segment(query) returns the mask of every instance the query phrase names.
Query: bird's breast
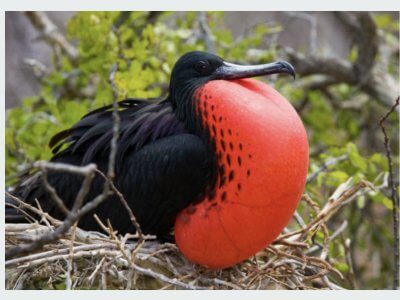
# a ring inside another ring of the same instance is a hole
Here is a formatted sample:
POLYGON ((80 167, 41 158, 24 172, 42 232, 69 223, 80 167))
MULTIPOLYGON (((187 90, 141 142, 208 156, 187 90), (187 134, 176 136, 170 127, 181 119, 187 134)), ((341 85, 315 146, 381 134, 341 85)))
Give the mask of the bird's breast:
POLYGON ((180 249, 191 261, 214 268, 227 267, 253 255, 273 241, 289 221, 297 205, 303 191, 306 179, 308 164, 308 146, 306 133, 303 124, 292 106, 276 91, 262 82, 250 79, 231 81, 211 81, 198 90, 195 95, 195 111, 201 116, 203 127, 208 129, 210 140, 214 142, 214 148, 218 166, 215 188, 215 193, 210 193, 198 204, 183 211, 177 218, 175 226, 175 238, 180 249))

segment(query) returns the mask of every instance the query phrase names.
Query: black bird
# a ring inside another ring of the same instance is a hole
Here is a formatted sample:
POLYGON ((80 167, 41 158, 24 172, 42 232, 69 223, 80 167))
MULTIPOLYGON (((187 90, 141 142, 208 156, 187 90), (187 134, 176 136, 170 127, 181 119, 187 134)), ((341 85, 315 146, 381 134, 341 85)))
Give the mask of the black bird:
MULTIPOLYGON (((114 181, 116 188, 124 195, 133 211, 144 233, 153 234, 162 237, 170 233, 178 214, 187 207, 201 201, 207 197, 212 199, 224 181, 229 181, 233 175, 221 170, 214 140, 211 136, 212 129, 204 123, 204 116, 196 103, 198 92, 207 82, 215 80, 230 80, 277 73, 286 73, 294 76, 294 68, 288 63, 283 61, 257 66, 243 66, 231 64, 212 54, 195 51, 183 55, 174 66, 171 76, 168 96, 163 99, 151 100, 129 99, 118 102, 120 121, 120 131, 115 164, 116 175, 114 181)), ((56 134, 49 143, 54 155, 51 161, 77 165, 95 163, 102 172, 107 173, 107 168, 113 131, 112 104, 90 112, 69 129, 56 134)), ((39 173, 23 182, 12 193, 32 205, 37 198, 42 208, 56 218, 62 219, 64 216, 43 186, 39 173)), ((134 232, 135 230, 124 207, 114 195, 102 203, 93 211, 103 220, 109 219, 114 229, 121 233, 134 232)), ((83 181, 82 176, 56 171, 48 171, 48 180, 63 200, 67 208, 71 208, 83 181)), ((101 176, 96 175, 85 201, 89 201, 102 192, 104 181, 101 176)), ((88 230, 100 230, 91 213, 79 220, 79 227, 88 230)), ((24 220, 24 216, 11 207, 6 207, 6 222, 19 222, 24 220)), ((14 203, 12 199, 7 198, 7 203, 14 203)))

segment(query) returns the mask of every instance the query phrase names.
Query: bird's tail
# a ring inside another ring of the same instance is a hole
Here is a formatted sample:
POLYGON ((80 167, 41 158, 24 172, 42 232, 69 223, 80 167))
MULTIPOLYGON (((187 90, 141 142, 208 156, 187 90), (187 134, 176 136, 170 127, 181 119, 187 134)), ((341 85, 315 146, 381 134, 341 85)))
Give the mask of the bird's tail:
POLYGON ((10 191, 5 194, 5 223, 23 223, 28 222, 34 220, 33 213, 25 209, 21 202, 32 202, 32 199, 36 198, 38 183, 38 179, 40 175, 40 171, 32 176, 25 178, 20 183, 14 190, 10 191))
POLYGON ((8 223, 21 223, 26 222, 28 221, 28 217, 26 213, 18 202, 11 197, 6 194, 5 197, 5 222, 8 223))

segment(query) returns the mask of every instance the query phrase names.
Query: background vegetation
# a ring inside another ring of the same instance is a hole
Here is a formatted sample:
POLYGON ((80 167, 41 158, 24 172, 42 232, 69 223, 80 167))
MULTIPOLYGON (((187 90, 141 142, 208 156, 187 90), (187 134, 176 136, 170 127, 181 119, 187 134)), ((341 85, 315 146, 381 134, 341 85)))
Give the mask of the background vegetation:
MULTIPOLYGON (((51 152, 47 144, 53 134, 69 127, 88 111, 112 102, 113 95, 107 78, 114 63, 118 64, 115 82, 120 98, 129 97, 151 98, 166 95, 170 73, 177 58, 185 52, 197 49, 215 52, 226 60, 239 63, 257 63, 273 61, 279 58, 292 61, 298 71, 298 78, 295 83, 285 78, 267 78, 269 82, 294 105, 306 126, 310 144, 310 176, 306 191, 314 200, 325 201, 340 184, 351 178, 355 182, 366 180, 376 185, 376 190, 364 194, 330 221, 330 229, 345 226, 331 247, 329 255, 334 265, 348 277, 347 288, 390 289, 393 278, 393 243, 392 214, 393 206, 388 187, 388 170, 379 120, 394 102, 398 93, 399 61, 398 21, 388 14, 342 14, 342 21, 358 31, 349 57, 345 60, 329 57, 321 51, 306 56, 292 49, 279 45, 274 38, 282 29, 282 24, 260 23, 244 36, 234 37, 231 31, 223 26, 223 13, 217 12, 202 13, 192 12, 178 14, 151 12, 82 12, 75 15, 68 23, 66 39, 60 40, 53 36, 44 36, 54 49, 52 68, 47 68, 36 61, 30 62, 41 83, 40 94, 24 99, 22 106, 8 109, 6 120, 6 167, 7 185, 12 185, 30 162, 50 158, 51 152), (392 80, 395 84, 394 97, 391 97, 392 80)), ((398 110, 390 116, 386 126, 390 136, 396 171, 398 167, 398 110)), ((36 15, 28 13, 28 17, 36 28, 45 34, 46 23, 36 15)))

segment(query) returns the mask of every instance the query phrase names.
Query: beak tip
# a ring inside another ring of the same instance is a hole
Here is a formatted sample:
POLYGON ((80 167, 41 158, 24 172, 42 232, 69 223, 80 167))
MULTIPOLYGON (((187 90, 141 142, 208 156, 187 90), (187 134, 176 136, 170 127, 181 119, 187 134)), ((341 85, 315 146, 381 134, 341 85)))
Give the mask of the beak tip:
POLYGON ((296 79, 296 75, 294 67, 289 63, 285 61, 280 61, 279 63, 281 66, 281 71, 284 73, 286 73, 292 76, 294 80, 296 79))

